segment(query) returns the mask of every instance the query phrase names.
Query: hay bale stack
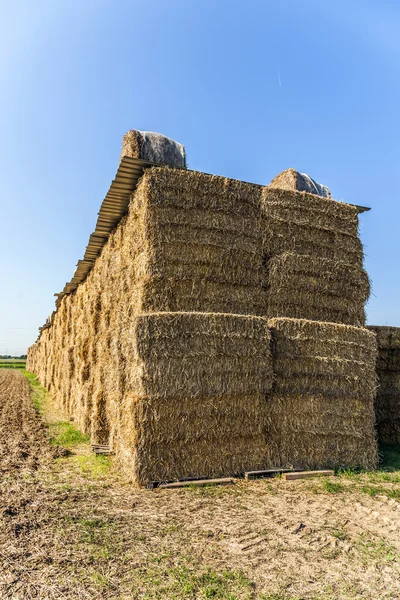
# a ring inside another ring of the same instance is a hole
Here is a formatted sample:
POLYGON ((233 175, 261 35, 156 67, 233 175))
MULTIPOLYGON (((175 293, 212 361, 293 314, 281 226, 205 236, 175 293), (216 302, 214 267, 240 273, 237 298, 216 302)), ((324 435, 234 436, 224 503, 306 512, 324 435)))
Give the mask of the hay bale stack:
POLYGON ((340 261, 362 268, 363 260, 363 249, 358 233, 358 209, 351 205, 306 193, 265 187, 262 193, 261 205, 263 221, 265 261, 287 252, 340 261))
POLYGON ((151 162, 163 165, 184 168, 186 167, 186 155, 184 146, 164 135, 154 132, 131 130, 124 135, 122 144, 121 159, 125 156, 142 159, 151 162))
POLYGON ((119 425, 115 445, 119 457, 129 475, 141 483, 203 476, 208 477, 238 474, 248 469, 265 468, 268 463, 268 450, 265 436, 266 420, 266 395, 272 387, 272 361, 270 351, 270 338, 266 319, 234 315, 195 313, 158 313, 138 316, 131 331, 134 348, 131 361, 126 366, 126 389, 121 408, 119 425))
POLYGON ((361 326, 365 326, 365 312, 364 305, 370 295, 370 285, 367 273, 362 268, 353 266, 341 261, 322 258, 315 256, 301 255, 286 253, 273 258, 268 262, 267 313, 269 317, 288 317, 361 326))
POLYGON ((400 444, 400 327, 378 326, 371 326, 367 328, 377 336, 378 352, 377 368, 378 384, 376 403, 376 417, 379 442, 391 444, 400 444))
POLYGON ((328 187, 318 183, 307 174, 299 172, 292 168, 289 168, 276 176, 269 185, 270 187, 288 190, 294 190, 301 191, 328 198, 331 198, 331 193, 328 187))
POLYGON ((280 466, 293 465, 297 468, 348 467, 375 468, 377 463, 377 449, 374 430, 374 414, 376 343, 374 334, 365 329, 343 325, 295 319, 269 319, 274 350, 274 369, 276 380, 268 404, 268 440, 280 466))

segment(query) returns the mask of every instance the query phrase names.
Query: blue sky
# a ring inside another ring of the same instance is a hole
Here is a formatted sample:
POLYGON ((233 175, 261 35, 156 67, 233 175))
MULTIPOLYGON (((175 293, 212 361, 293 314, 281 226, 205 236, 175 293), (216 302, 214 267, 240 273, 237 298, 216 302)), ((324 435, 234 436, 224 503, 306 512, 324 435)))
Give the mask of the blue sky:
POLYGON ((21 354, 36 339, 37 329, 54 308, 54 295, 72 275, 95 224, 97 212, 117 169, 122 135, 130 128, 159 131, 185 144, 190 168, 264 184, 288 166, 304 171, 330 187, 335 198, 372 207, 372 211, 361 216, 361 233, 366 252, 366 266, 373 282, 373 294, 367 310, 369 323, 400 325, 399 237, 400 203, 398 184, 400 125, 400 5, 397 1, 327 0, 154 0, 147 2, 116 0, 7 0, 1 0, 0 36, 0 201, 2 224, 0 243, 0 353, 21 354))

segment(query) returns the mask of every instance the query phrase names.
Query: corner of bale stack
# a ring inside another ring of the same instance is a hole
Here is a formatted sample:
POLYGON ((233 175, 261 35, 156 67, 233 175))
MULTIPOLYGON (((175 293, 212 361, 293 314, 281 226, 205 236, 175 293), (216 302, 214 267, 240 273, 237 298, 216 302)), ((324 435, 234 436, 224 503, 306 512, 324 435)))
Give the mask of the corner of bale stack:
POLYGON ((273 351, 275 383, 268 402, 268 437, 276 450, 281 467, 292 464, 297 468, 332 468, 347 467, 376 468, 378 459, 374 425, 374 401, 376 389, 375 365, 376 359, 376 337, 366 329, 338 324, 316 322, 298 319, 275 318, 269 320, 273 342, 273 351))
POLYGON ((269 334, 266 319, 240 315, 177 312, 140 315, 135 320, 135 356, 127 370, 127 389, 121 409, 121 422, 118 427, 119 437, 116 441, 116 453, 127 475, 142 484, 151 481, 165 481, 195 477, 213 477, 234 475, 252 469, 265 468, 269 463, 269 450, 265 435, 266 411, 265 397, 272 385, 272 371, 269 334))
POLYGON ((376 401, 376 414, 378 437, 380 442, 391 444, 400 444, 400 328, 387 326, 369 326, 368 329, 377 336, 378 353, 377 368, 378 385, 376 401))

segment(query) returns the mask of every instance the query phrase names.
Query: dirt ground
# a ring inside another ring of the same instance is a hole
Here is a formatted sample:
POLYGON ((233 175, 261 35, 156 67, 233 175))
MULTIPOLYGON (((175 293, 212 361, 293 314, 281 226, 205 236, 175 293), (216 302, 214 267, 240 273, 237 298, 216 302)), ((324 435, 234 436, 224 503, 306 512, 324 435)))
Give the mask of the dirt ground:
POLYGON ((92 455, 88 441, 71 434, 70 426, 52 413, 51 403, 37 385, 32 399, 28 381, 21 372, 0 369, 0 599, 114 599, 197 598, 281 600, 317 599, 400 599, 400 462, 380 472, 358 475, 350 472, 330 479, 286 482, 280 479, 240 482, 232 486, 177 490, 140 490, 123 481, 113 467, 111 459, 92 455), (35 409, 32 401, 41 406, 41 417, 35 409), (59 445, 69 447, 67 454, 59 445))

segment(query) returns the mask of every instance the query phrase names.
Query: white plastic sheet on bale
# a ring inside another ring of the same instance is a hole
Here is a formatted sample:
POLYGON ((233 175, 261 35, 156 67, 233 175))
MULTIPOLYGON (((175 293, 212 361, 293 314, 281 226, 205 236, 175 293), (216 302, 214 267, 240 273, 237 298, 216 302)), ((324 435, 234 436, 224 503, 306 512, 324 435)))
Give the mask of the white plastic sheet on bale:
POLYGON ((138 158, 159 164, 182 168, 186 168, 186 156, 185 149, 183 145, 166 136, 156 132, 147 131, 131 130, 127 135, 131 134, 136 140, 136 146, 139 150, 139 154, 138 158))
MULTIPOLYGON (((304 185, 301 191, 305 191, 320 196, 330 198, 331 194, 330 190, 328 187, 317 182, 313 179, 306 173, 299 173, 299 176, 303 179, 304 185)), ((298 184, 299 186, 299 179, 298 184)))

